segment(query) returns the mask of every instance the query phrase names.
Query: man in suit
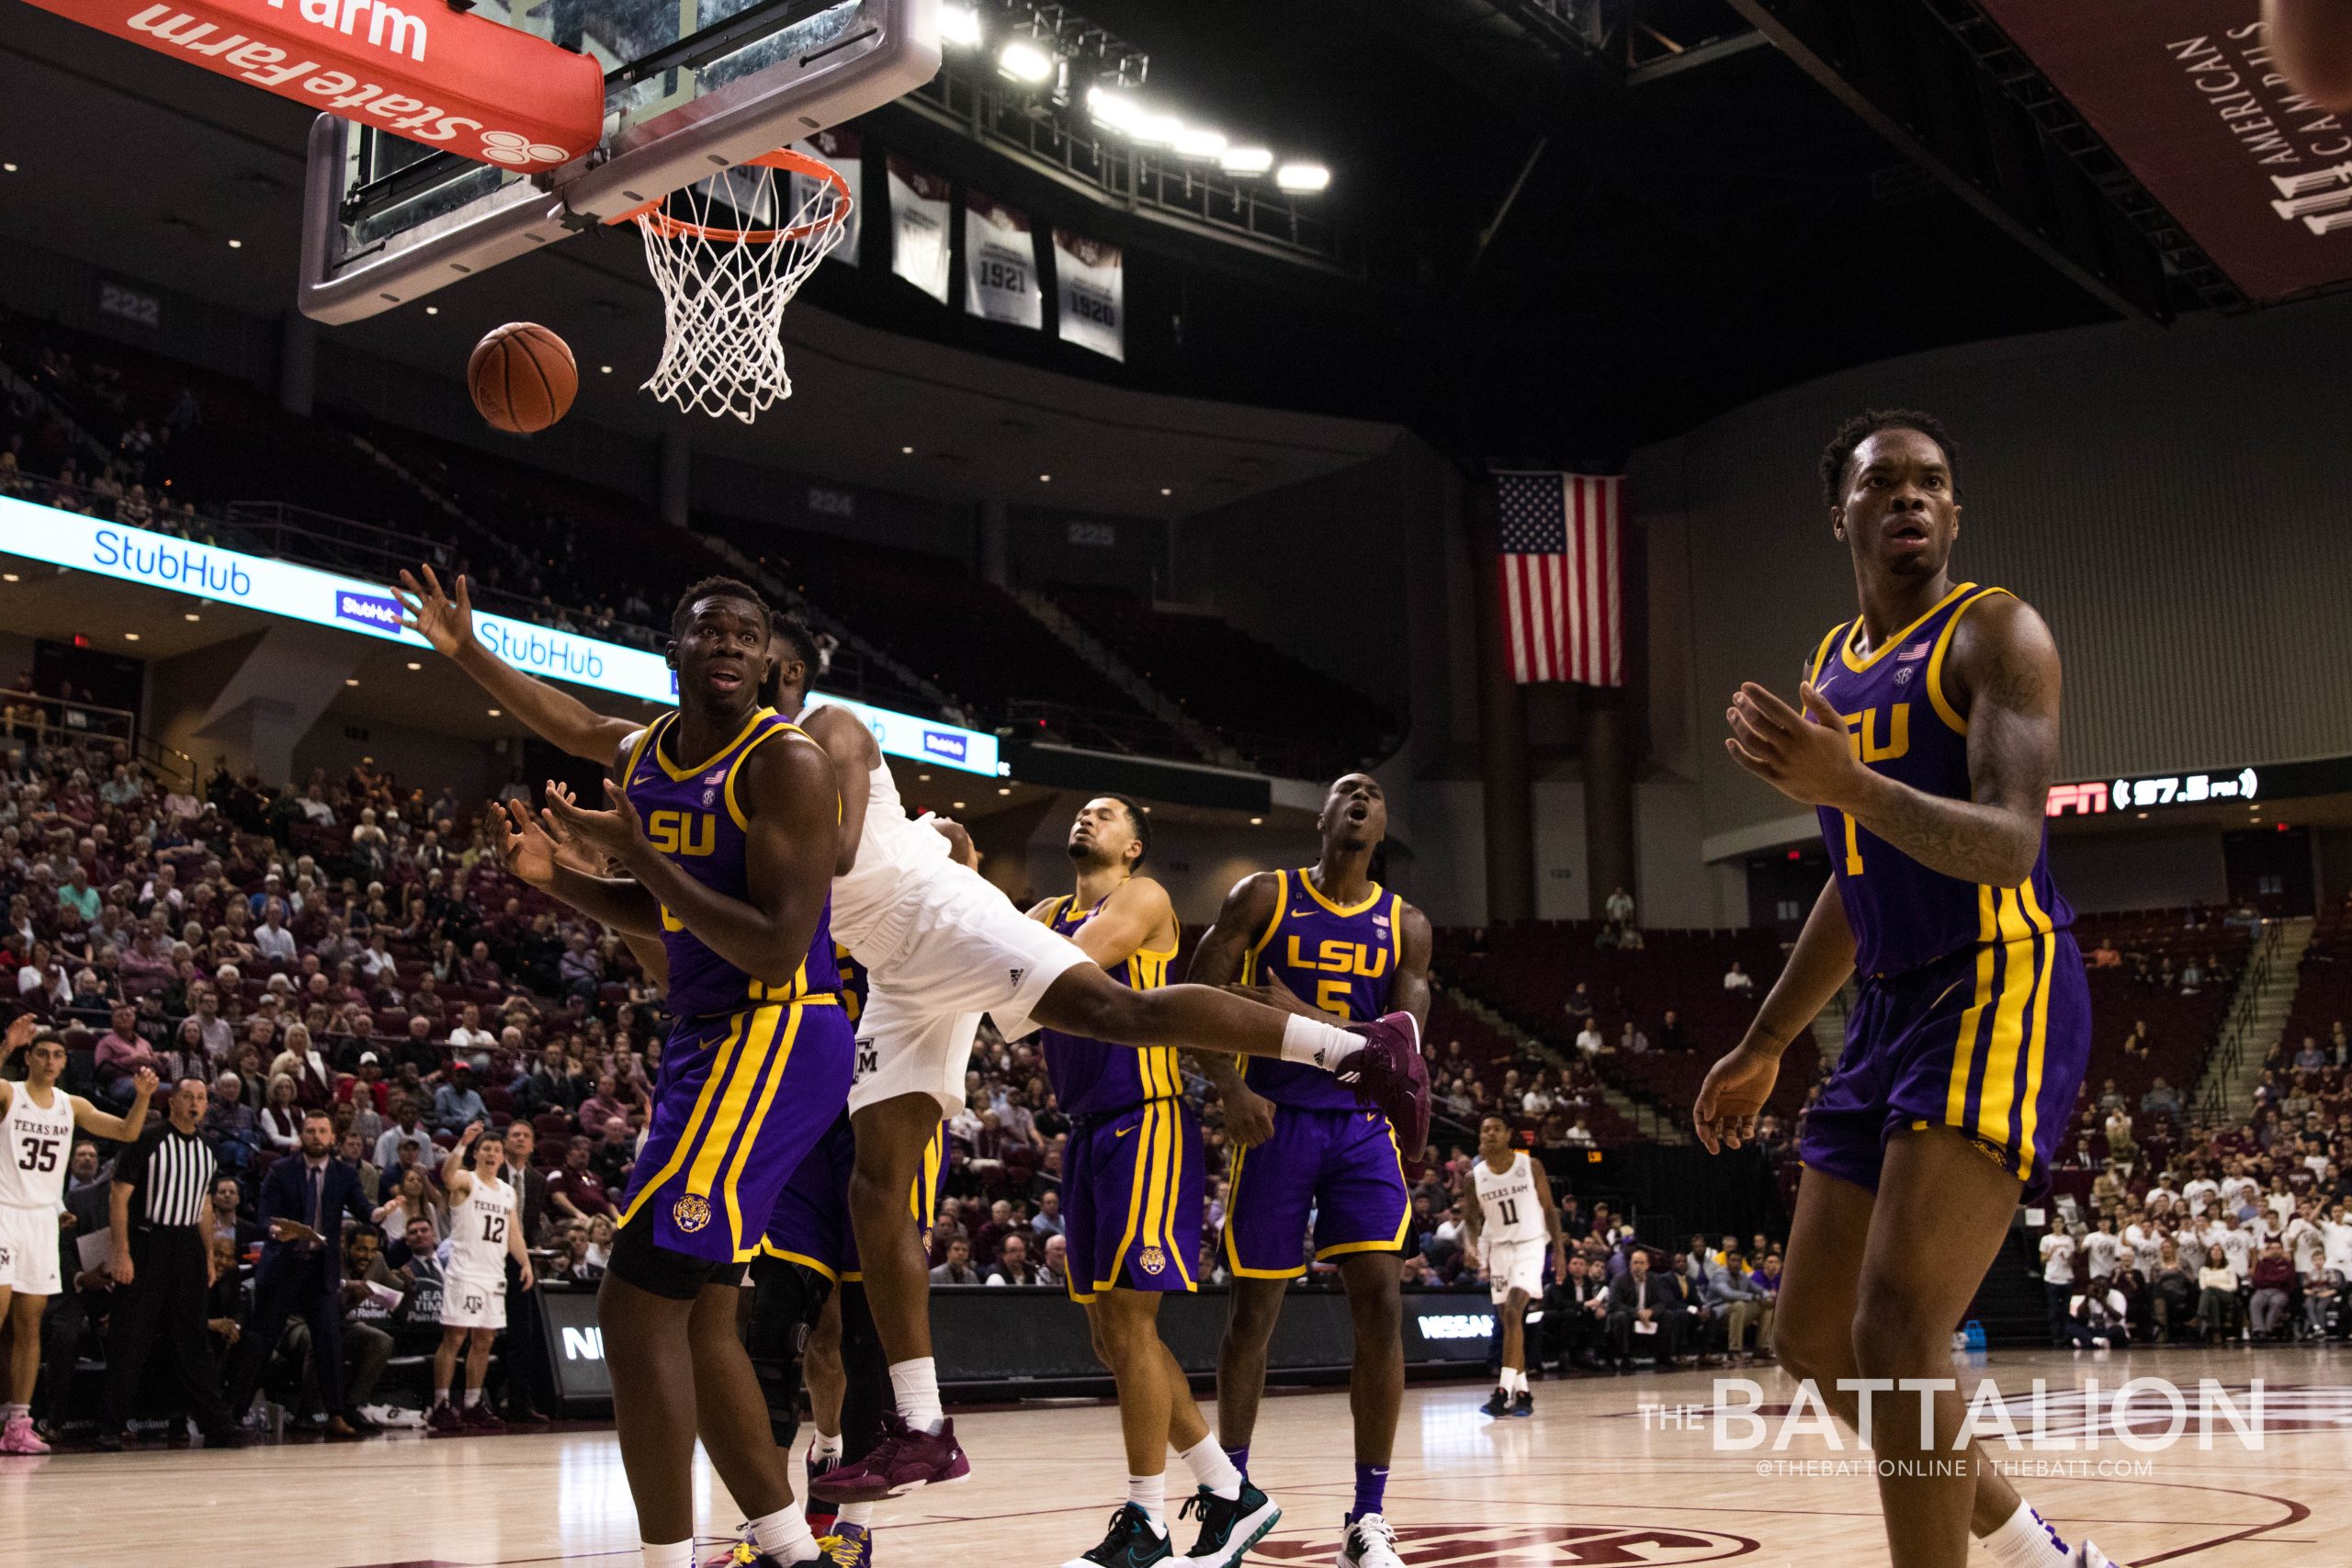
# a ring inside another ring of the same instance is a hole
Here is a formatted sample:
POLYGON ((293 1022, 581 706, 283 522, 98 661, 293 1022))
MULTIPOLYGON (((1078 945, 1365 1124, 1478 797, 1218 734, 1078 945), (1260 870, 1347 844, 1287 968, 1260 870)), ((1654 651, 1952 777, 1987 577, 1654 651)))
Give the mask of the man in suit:
MULTIPOLYGON (((508 1422, 530 1426, 546 1425, 558 1400, 548 1354, 536 1278, 526 1290, 519 1267, 511 1257, 506 1263, 509 1311, 505 1360, 508 1422)), ((548 1213, 548 1177, 536 1166, 536 1134, 531 1122, 518 1115, 503 1130, 510 1181, 514 1191, 515 1219, 526 1247, 537 1246, 548 1213)))
POLYGON ((1639 1349, 1664 1362, 1674 1359, 1685 1316, 1683 1298, 1668 1281, 1652 1274, 1647 1251, 1637 1247, 1627 1257, 1627 1269, 1610 1286, 1608 1324, 1612 1345, 1621 1364, 1639 1349))
POLYGON ((334 1156, 334 1133, 326 1111, 309 1112, 301 1125, 300 1156, 275 1162, 261 1183, 259 1217, 268 1235, 257 1270, 253 1318, 238 1343, 229 1382, 229 1408, 232 1417, 243 1419, 289 1317, 300 1314, 311 1326, 313 1363, 329 1438, 346 1438, 360 1436, 346 1409, 341 1336, 342 1222, 346 1217, 366 1224, 370 1214, 355 1168, 334 1156))

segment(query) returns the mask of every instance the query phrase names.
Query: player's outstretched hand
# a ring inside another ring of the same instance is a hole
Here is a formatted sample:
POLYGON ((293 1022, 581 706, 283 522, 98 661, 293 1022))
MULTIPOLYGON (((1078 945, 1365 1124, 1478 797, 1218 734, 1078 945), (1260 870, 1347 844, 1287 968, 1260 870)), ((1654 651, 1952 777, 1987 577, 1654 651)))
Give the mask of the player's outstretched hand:
POLYGON ((462 1134, 459 1140, 460 1146, 469 1146, 483 1132, 483 1122, 478 1119, 469 1122, 462 1134))
POLYGON ((431 565, 422 565, 423 582, 408 570, 401 570, 400 586, 392 590, 403 611, 401 626, 423 635, 437 652, 453 659, 474 641, 468 582, 462 573, 453 578, 453 592, 445 592, 431 565))
POLYGON ((153 1068, 141 1066, 133 1075, 134 1098, 142 1101, 151 1098, 161 1080, 153 1068))
POLYGON ((509 872, 531 886, 545 891, 554 884, 558 857, 556 842, 521 801, 507 801, 505 829, 500 844, 502 863, 509 872))
POLYGON ((1777 1079, 1779 1056, 1744 1043, 1717 1061, 1706 1076, 1693 1107, 1692 1119, 1697 1137, 1712 1155, 1724 1147, 1738 1148, 1753 1136, 1756 1122, 1777 1079))
POLYGON ((603 788, 612 809, 600 811, 584 808, 549 781, 548 796, 550 807, 568 832, 592 848, 628 863, 632 852, 645 842, 638 814, 616 784, 606 779, 603 788))
POLYGON ((1854 755, 1843 719, 1810 682, 1800 686, 1801 713, 1757 682, 1743 683, 1725 714, 1733 733, 1724 744, 1738 764, 1801 804, 1840 807, 1862 767, 1854 755))
POLYGON ((40 1021, 32 1012, 21 1012, 8 1023, 4 1040, 0 1040, 0 1052, 12 1054, 28 1044, 38 1031, 40 1021))

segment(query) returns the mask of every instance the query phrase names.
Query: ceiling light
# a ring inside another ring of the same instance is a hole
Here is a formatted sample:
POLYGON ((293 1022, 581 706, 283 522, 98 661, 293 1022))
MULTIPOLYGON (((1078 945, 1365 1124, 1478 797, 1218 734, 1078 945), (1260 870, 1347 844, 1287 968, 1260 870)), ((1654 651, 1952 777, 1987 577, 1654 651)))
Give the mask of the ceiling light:
POLYGON ((1249 819, 1252 826, 1262 825, 1264 819, 1261 817, 1253 817, 1249 819))
POLYGON ((1016 39, 1004 46, 998 55, 998 68, 1001 73, 1011 79, 1033 84, 1044 82, 1055 73, 1054 57, 1029 40, 1016 39))
POLYGON ((911 445, 901 446, 901 451, 902 455, 912 455, 915 449, 911 445))
POLYGON ((422 667, 421 662, 413 660, 406 663, 406 668, 412 671, 421 671, 422 667))
POLYGON ((952 803, 952 809, 958 810, 966 809, 966 803, 962 801, 956 801, 952 803))
POLYGON ((1272 168, 1275 157, 1270 150, 1261 147, 1227 147, 1219 156, 1220 166, 1227 173, 1240 175, 1261 175, 1272 168))
POLYGON ((12 583, 21 581, 19 574, 13 572, 0 574, 0 580, 12 583))
POLYGON ((184 618, 187 622, 193 623, 200 621, 200 615, 196 612, 188 612, 184 614, 184 618))
POLYGON ((601 374, 610 375, 613 371, 613 367, 609 365, 601 365, 600 369, 601 374))
POLYGON ((938 15, 939 32, 943 42, 967 48, 978 46, 982 38, 982 25, 978 12, 964 6, 944 6, 940 8, 938 15))
POLYGON ((1284 164, 1276 172, 1275 178, 1278 188, 1294 193, 1315 193, 1326 189, 1330 182, 1330 172, 1324 164, 1306 163, 1284 164))
POLYGON ((1042 473, 1038 476, 1040 482, 1046 483, 1051 482, 1052 477, 1051 473, 1042 473))
POLYGON ((1216 158, 1222 153, 1227 143, 1227 138, 1216 130, 1195 128, 1186 128, 1179 130, 1172 141, 1173 151, 1181 157, 1196 158, 1216 158))
POLYGON ((1166 497, 1172 496, 1172 488, 1169 487, 1161 487, 1159 492, 1161 496, 1166 497))
POLYGON ((438 308, 427 305, 424 312, 429 316, 435 316, 438 314, 438 308))
POLYGON ((1011 786, 1001 786, 997 793, 1001 795, 1009 795, 1012 792, 1011 786))
POLYGON ((503 711, 495 707, 486 709, 487 716, 494 718, 503 716, 503 711))
POLYGON ((357 678, 345 678, 344 683, 348 687, 356 687, 360 683, 357 678))
POLYGON ((0 164, 0 171, 13 174, 18 171, 18 164, 13 162, 0 164))
POLYGON ((229 248, 233 250, 242 248, 243 242, 238 239, 230 239, 227 243, 229 248))
POLYGON ((125 640, 133 642, 141 640, 141 634, 134 632, 128 632, 124 634, 125 640))
POLYGON ((1131 95, 1123 91, 1097 86, 1090 89, 1086 99, 1089 112, 1096 121, 1115 130, 1125 130, 1145 116, 1141 104, 1131 95))
POLYGON ((926 773, 917 774, 919 782, 930 782, 932 775, 926 773))

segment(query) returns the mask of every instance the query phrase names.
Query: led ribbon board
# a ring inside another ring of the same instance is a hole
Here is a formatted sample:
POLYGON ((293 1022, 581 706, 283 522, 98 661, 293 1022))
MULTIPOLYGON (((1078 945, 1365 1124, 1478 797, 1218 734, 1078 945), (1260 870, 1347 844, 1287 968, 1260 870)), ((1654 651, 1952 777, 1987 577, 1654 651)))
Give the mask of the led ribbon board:
MULTIPOLYGON (((430 646, 421 635, 401 629, 398 602, 384 585, 5 498, 0 498, 0 553, 243 607, 259 613, 424 649, 430 646)), ((474 627, 483 645, 528 674, 668 705, 676 701, 675 675, 656 653, 476 611, 474 627)), ((824 699, 851 712, 868 727, 886 754, 993 777, 1002 773, 997 737, 830 695, 824 699)))

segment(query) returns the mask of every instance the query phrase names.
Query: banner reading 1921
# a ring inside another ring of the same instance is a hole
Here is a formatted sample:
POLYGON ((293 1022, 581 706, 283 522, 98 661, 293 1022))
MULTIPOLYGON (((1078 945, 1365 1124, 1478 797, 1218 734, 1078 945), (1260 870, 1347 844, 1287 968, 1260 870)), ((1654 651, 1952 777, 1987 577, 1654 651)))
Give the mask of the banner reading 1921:
POLYGON ((2271 57, 2256 0, 1984 0, 1986 10, 2233 282, 2256 299, 2272 300, 2352 277, 2352 125, 2296 95, 2271 57))

